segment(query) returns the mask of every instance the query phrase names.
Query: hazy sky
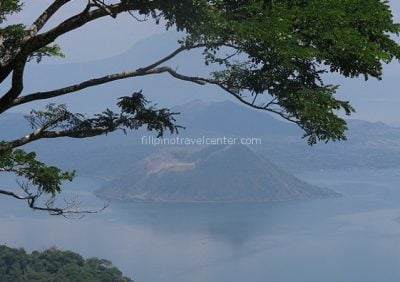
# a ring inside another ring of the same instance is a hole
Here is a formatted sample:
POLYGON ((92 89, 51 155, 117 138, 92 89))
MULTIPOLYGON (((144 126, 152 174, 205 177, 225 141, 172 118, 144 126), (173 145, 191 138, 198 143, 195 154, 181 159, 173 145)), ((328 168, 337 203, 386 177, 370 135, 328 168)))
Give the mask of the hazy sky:
MULTIPOLYGON (((113 56, 121 53, 132 47, 136 43, 148 37, 165 32, 163 25, 156 26, 151 20, 147 22, 137 22, 133 17, 126 13, 118 16, 117 20, 107 17, 95 22, 95 24, 89 24, 80 29, 59 38, 58 42, 67 56, 67 60, 47 60, 43 63, 66 63, 90 61, 113 56)), ((338 83, 342 85, 339 91, 339 96, 349 100, 357 109, 357 114, 352 117, 374 121, 383 121, 392 124, 400 125, 400 97, 397 92, 400 67, 397 61, 385 67, 384 79, 380 81, 372 80, 364 83, 363 79, 351 80, 344 80, 334 76, 332 83, 338 83)), ((12 17, 11 21, 30 24, 51 1, 47 0, 38 0, 36 1, 26 1, 24 12, 12 17)), ((87 1, 81 0, 76 0, 65 6, 49 24, 50 26, 60 21, 73 13, 79 12, 87 1)), ((400 22, 400 1, 396 0, 390 1, 396 19, 400 22)))

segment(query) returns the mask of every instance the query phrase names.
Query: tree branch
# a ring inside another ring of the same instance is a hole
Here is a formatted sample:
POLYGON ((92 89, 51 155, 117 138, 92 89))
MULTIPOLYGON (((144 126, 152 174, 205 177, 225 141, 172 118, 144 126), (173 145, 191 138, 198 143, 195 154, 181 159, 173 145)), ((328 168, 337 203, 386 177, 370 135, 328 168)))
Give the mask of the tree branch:
POLYGON ((165 71, 174 77, 178 79, 195 83, 202 85, 207 84, 211 84, 216 85, 231 95, 239 101, 248 106, 255 109, 260 110, 267 111, 278 115, 284 119, 291 122, 301 126, 301 123, 296 119, 286 114, 282 111, 268 107, 271 105, 278 105, 275 103, 276 99, 274 99, 266 105, 256 105, 254 101, 250 102, 245 99, 235 91, 226 86, 224 82, 218 80, 199 77, 186 76, 178 73, 171 68, 165 67, 165 71))
MULTIPOLYGON (((43 27, 48 21, 60 8, 72 0, 55 0, 39 17, 35 20, 28 30, 29 34, 28 35, 30 38, 36 35, 43 27)), ((27 41, 28 37, 25 41, 23 42, 27 41)))
MULTIPOLYGON (((51 91, 35 93, 21 97, 15 100, 12 106, 23 104, 34 100, 47 99, 71 93, 89 87, 104 84, 116 80, 145 75, 165 73, 166 72, 177 79, 194 83, 201 85, 210 84, 216 85, 246 105, 256 109, 266 111, 277 114, 286 120, 298 124, 300 123, 291 117, 276 109, 270 108, 269 106, 277 103, 269 103, 266 105, 256 105, 254 101, 250 102, 245 99, 236 92, 226 86, 223 81, 195 76, 189 76, 178 73, 177 71, 167 66, 156 68, 147 71, 147 67, 131 72, 118 73, 90 80, 63 88, 51 91)), ((53 133, 44 138, 54 138, 63 136, 79 138, 79 134, 76 136, 69 136, 70 133, 59 133, 57 134, 53 133), (55 136, 59 134, 60 136, 55 136)), ((176 50, 185 50, 180 48, 176 50)), ((162 59, 158 62, 162 63, 162 59)))
POLYGON ((0 113, 5 112, 3 111, 8 108, 6 107, 11 104, 21 93, 23 89, 24 85, 23 84, 23 79, 26 62, 26 58, 24 59, 16 62, 14 68, 11 87, 6 93, 3 97, 0 98, 0 113))
POLYGON ((163 67, 145 71, 139 69, 131 72, 122 72, 104 76, 84 81, 80 83, 61 88, 54 90, 43 92, 38 92, 34 93, 14 99, 14 101, 4 108, 3 112, 8 109, 15 106, 27 103, 32 101, 52 98, 79 91, 87 88, 104 84, 114 81, 129 78, 136 77, 153 74, 158 74, 166 71, 163 67))
MULTIPOLYGON (((4 72, 4 76, 7 72, 6 69, 9 64, 15 57, 20 51, 22 46, 30 39, 38 33, 48 21, 60 8, 71 0, 56 0, 36 19, 26 32, 26 35, 20 43, 20 47, 15 50, 13 50, 13 54, 8 58, 3 60, 0 66, 0 73, 4 72)), ((12 71, 11 68, 9 73, 12 71)), ((1 41, 0 44, 1 46, 1 41)))
POLYGON ((275 100, 275 99, 265 105, 258 105, 254 104, 255 100, 254 102, 250 102, 245 99, 241 96, 239 95, 235 92, 231 90, 222 83, 217 81, 209 80, 207 82, 218 86, 222 89, 224 90, 235 98, 242 103, 252 108, 259 110, 267 111, 278 115, 284 119, 288 121, 296 124, 300 126, 301 126, 301 124, 298 120, 294 119, 288 115, 285 114, 284 111, 279 110, 268 107, 273 104, 276 105, 275 100))
POLYGON ((6 106, 2 108, 0 106, 0 113, 5 111, 10 108, 33 101, 52 98, 71 93, 76 92, 83 89, 108 83, 114 81, 129 78, 153 74, 158 74, 166 71, 166 68, 155 68, 163 63, 168 61, 176 56, 180 53, 184 51, 196 48, 204 47, 204 44, 197 44, 189 47, 183 46, 178 48, 171 53, 157 61, 145 67, 138 69, 134 71, 116 73, 92 79, 87 80, 76 84, 53 90, 49 91, 32 93, 21 97, 16 98, 10 103, 6 106))
POLYGON ((125 11, 134 9, 135 5, 131 4, 119 3, 120 4, 109 5, 107 10, 100 8, 91 11, 86 9, 79 14, 69 18, 52 29, 48 31, 38 35, 34 37, 30 40, 30 47, 26 48, 31 51, 29 52, 35 51, 40 48, 46 46, 62 35, 78 28, 92 21, 105 16, 109 16, 110 11, 113 13, 118 14, 125 11))
POLYGON ((77 200, 68 201, 64 198, 65 207, 59 208, 53 206, 55 199, 54 195, 50 197, 50 199, 45 202, 43 206, 38 206, 37 201, 42 193, 34 194, 29 193, 27 189, 21 187, 24 192, 27 196, 23 196, 11 191, 0 189, 0 194, 3 195, 12 197, 19 200, 23 200, 27 201, 28 206, 33 210, 45 211, 52 215, 60 215, 66 217, 73 215, 78 215, 80 219, 86 214, 98 213, 106 209, 109 205, 110 201, 104 203, 103 207, 97 210, 80 210, 80 204, 77 200))
POLYGON ((162 58, 154 63, 147 66, 143 68, 137 69, 143 71, 147 71, 152 69, 171 59, 176 56, 180 53, 184 51, 185 51, 197 48, 205 47, 207 45, 205 44, 195 44, 195 45, 188 47, 190 46, 182 46, 178 48, 174 51, 168 55, 163 58, 162 58))
POLYGON ((91 0, 93 1, 93 5, 97 7, 106 11, 111 17, 116 18, 117 16, 117 14, 111 10, 110 9, 109 7, 110 5, 104 3, 104 1, 100 0, 91 0))
POLYGON ((38 92, 17 98, 6 108, 3 110, 13 107, 37 100, 40 100, 52 98, 83 90, 83 89, 108 83, 113 81, 142 76, 154 74, 159 74, 167 72, 176 78, 183 80, 189 81, 193 82, 197 84, 204 85, 205 81, 201 80, 200 78, 181 75, 177 73, 172 68, 168 67, 164 67, 154 68, 147 71, 147 67, 130 72, 124 72, 116 73, 97 78, 91 79, 83 82, 58 89, 45 92, 38 92))
POLYGON ((0 189, 0 194, 13 197, 14 198, 21 200, 27 200, 31 198, 31 196, 22 196, 10 191, 0 189))
MULTIPOLYGON (((15 68, 17 64, 25 63, 29 55, 43 47, 44 47, 53 42, 60 36, 84 25, 87 23, 110 14, 104 9, 99 8, 91 11, 85 7, 85 10, 79 14, 69 18, 55 27, 43 33, 35 35, 22 43, 17 54, 16 54, 14 59, 11 60, 5 65, 0 68, 0 84, 4 81, 15 68)), ((12 97, 16 98, 22 92, 17 90, 23 87, 20 85, 13 84, 9 92, 13 92, 13 95, 3 96, 0 101, 0 113, 3 112, 5 107, 9 104, 12 97)), ((118 3, 120 4, 109 5, 108 9, 116 14, 126 11, 134 9, 134 4, 118 3)))
MULTIPOLYGON (((134 77, 153 74, 168 73, 172 76, 177 79, 194 83, 201 85, 210 84, 216 85, 246 105, 256 109, 266 111, 277 114, 286 120, 300 125, 298 120, 293 117, 286 114, 282 110, 271 108, 270 105, 277 105, 274 99, 265 105, 255 105, 256 98, 249 102, 236 91, 229 88, 224 81, 194 76, 189 76, 181 74, 170 67, 164 66, 156 68, 157 66, 169 60, 181 52, 188 49, 188 47, 180 47, 170 54, 156 62, 146 67, 130 72, 125 72, 117 73, 89 80, 62 88, 50 91, 33 93, 16 99, 11 103, 10 107, 12 107, 30 102, 36 100, 47 99, 75 92, 87 88, 107 83, 112 81, 134 77)), ((46 131, 34 132, 24 137, 6 143, 2 148, 14 148, 42 138, 54 138, 63 137, 82 138, 100 135, 108 132, 108 128, 94 128, 90 130, 80 131, 69 130, 55 131, 46 131)), ((199 44, 192 48, 204 46, 199 44)))
POLYGON ((41 139, 49 139, 63 137, 80 138, 84 138, 97 136, 106 133, 109 129, 106 127, 99 127, 88 130, 71 130, 49 131, 44 131, 42 127, 33 132, 30 134, 20 138, 11 141, 5 142, 0 146, 0 152, 25 145, 34 141, 41 139))

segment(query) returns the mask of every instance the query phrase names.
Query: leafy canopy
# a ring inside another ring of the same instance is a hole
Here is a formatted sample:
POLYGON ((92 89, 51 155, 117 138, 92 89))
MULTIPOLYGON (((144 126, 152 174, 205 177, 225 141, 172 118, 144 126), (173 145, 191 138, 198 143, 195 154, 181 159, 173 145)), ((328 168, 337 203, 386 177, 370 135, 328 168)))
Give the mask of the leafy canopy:
POLYGON ((41 252, 35 251, 29 254, 23 249, 15 249, 4 246, 0 246, 0 276, 4 282, 23 281, 106 281, 125 282, 134 281, 129 278, 122 275, 121 271, 112 266, 111 262, 103 259, 94 258, 84 259, 80 255, 70 251, 61 251, 54 248, 51 248, 41 252))

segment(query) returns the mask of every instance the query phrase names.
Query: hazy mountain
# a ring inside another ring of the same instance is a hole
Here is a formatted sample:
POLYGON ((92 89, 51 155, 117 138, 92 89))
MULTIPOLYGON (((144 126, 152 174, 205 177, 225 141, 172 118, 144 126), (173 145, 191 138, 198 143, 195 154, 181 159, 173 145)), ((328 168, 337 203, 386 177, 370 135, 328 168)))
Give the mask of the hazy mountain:
POLYGON ((199 135, 257 137, 262 139, 262 144, 255 146, 256 150, 286 169, 293 171, 324 169, 378 168, 400 167, 400 128, 389 126, 380 122, 374 123, 357 120, 347 120, 349 129, 346 133, 347 141, 320 143, 312 147, 308 146, 306 140, 302 139, 303 132, 293 124, 275 118, 267 113, 258 111, 229 101, 213 103, 208 103, 197 101, 173 108, 182 113, 177 120, 188 127, 182 134, 192 136, 199 135))
POLYGON ((175 150, 163 150, 153 154, 141 161, 128 173, 117 178, 98 191, 97 195, 104 198, 128 201, 182 202, 263 202, 307 199, 316 197, 339 196, 333 190, 312 186, 290 175, 251 149, 243 145, 231 145, 229 146, 213 146, 200 150, 196 148, 192 151, 187 149, 175 150))
POLYGON ((347 140, 338 142, 320 143, 313 147, 309 147, 297 138, 285 139, 280 141, 280 150, 275 145, 279 143, 266 138, 262 150, 264 153, 269 155, 281 165, 288 169, 298 170, 331 169, 373 168, 391 168, 400 166, 400 128, 389 126, 380 122, 374 123, 357 120, 348 120, 347 140))
MULTIPOLYGON (((262 143, 252 147, 258 152, 287 170, 296 172, 305 170, 328 169, 375 168, 400 167, 400 128, 392 127, 382 123, 373 123, 356 120, 348 120, 349 130, 347 134, 349 140, 340 142, 321 143, 311 147, 307 145, 306 140, 301 139, 302 133, 296 126, 288 122, 279 120, 270 115, 230 101, 214 102, 193 101, 171 109, 181 113, 177 118, 177 123, 186 127, 185 131, 181 129, 179 136, 193 138, 205 136, 214 137, 250 137, 260 138, 262 143)), ((142 136, 154 135, 142 129, 125 135, 120 132, 98 137, 81 140, 62 138, 55 140, 40 140, 27 146, 27 150, 36 150, 40 159, 51 164, 59 165, 66 169, 76 169, 79 175, 88 174, 110 178, 120 174, 130 168, 138 161, 158 149, 160 147, 141 143, 142 136)), ((0 116, 0 131, 3 139, 9 139, 23 136, 31 130, 21 114, 6 113, 0 116)))
POLYGON ((185 104, 171 108, 173 111, 181 113, 177 118, 177 122, 187 127, 182 133, 192 135, 198 133, 216 134, 220 136, 225 134, 230 135, 250 137, 256 137, 268 135, 287 136, 302 135, 301 130, 293 124, 285 121, 280 121, 268 113, 250 108, 250 107, 229 101, 215 102, 204 102, 199 100, 195 100, 185 104))

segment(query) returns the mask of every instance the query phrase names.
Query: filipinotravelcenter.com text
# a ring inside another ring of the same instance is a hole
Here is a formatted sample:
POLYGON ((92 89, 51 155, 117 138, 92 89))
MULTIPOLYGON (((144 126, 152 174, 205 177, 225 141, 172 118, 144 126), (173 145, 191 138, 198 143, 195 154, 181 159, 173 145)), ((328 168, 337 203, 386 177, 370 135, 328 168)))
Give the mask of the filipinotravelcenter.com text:
POLYGON ((261 138, 257 137, 207 137, 205 136, 192 138, 188 137, 175 137, 159 138, 152 136, 141 136, 141 145, 150 145, 154 146, 165 145, 240 145, 238 144, 245 145, 261 145, 262 141, 261 138))

